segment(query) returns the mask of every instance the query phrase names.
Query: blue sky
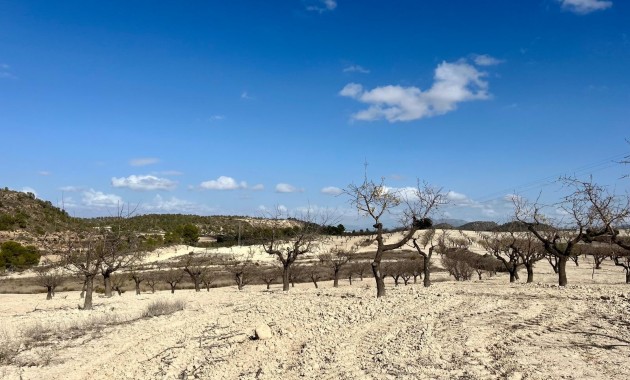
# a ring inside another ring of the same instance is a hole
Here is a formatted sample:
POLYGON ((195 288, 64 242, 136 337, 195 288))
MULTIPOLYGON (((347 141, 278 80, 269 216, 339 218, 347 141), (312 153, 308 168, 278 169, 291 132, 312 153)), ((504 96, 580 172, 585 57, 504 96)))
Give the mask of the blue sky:
POLYGON ((0 1, 0 127, 2 131, 1 186, 35 192, 38 197, 60 205, 62 196, 67 210, 77 216, 107 215, 119 201, 139 204, 142 212, 260 215, 262 210, 281 205, 291 212, 307 207, 337 209, 347 225, 362 225, 338 191, 363 179, 365 161, 369 176, 397 189, 415 185, 417 177, 450 192, 451 203, 443 216, 471 220, 507 221, 511 209, 504 196, 515 192, 530 197, 541 191, 550 202, 561 193, 552 181, 562 174, 587 175, 622 192, 628 189, 628 180, 619 178, 630 169, 615 163, 630 151, 630 49, 630 3, 621 0, 449 1, 292 0, 272 1, 168 1, 0 1))

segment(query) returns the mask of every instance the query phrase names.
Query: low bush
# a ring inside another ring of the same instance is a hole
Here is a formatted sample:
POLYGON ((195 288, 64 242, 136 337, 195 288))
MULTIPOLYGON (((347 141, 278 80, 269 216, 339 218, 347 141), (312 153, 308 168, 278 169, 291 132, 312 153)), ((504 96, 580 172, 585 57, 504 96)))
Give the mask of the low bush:
POLYGON ((159 300, 153 302, 147 306, 147 309, 143 313, 143 317, 151 317, 172 314, 178 311, 184 310, 185 306, 185 302, 182 300, 159 300))

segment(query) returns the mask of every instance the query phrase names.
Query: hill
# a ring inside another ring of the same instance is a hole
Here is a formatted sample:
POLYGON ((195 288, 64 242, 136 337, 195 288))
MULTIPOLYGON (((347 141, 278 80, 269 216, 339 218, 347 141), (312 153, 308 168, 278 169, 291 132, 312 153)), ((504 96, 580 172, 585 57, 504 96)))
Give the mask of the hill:
POLYGON ((489 221, 473 221, 475 222, 470 222, 462 225, 457 228, 461 230, 472 231, 491 231, 495 230, 499 226, 497 223, 489 221))
POLYGON ((25 232, 33 234, 40 235, 51 232, 61 232, 76 227, 82 223, 80 219, 69 216, 67 212, 56 207, 49 201, 37 199, 34 194, 15 191, 5 188, 0 190, 0 231, 15 232, 25 232))

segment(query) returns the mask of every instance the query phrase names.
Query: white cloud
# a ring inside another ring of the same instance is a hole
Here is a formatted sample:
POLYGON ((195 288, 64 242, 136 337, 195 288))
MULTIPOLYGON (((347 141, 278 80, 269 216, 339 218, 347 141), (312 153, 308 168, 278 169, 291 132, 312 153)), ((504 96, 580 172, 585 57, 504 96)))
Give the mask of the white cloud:
POLYGON ((504 62, 504 60, 501 60, 485 54, 480 54, 482 55, 474 55, 473 58, 475 64, 479 66, 492 66, 500 64, 504 62))
POLYGON ((114 177, 110 180, 113 187, 120 188, 128 188, 132 190, 142 191, 159 190, 170 190, 176 188, 176 183, 166 178, 161 178, 151 175, 131 175, 128 177, 124 177, 118 178, 114 177))
POLYGON ((312 5, 309 5, 305 8, 309 11, 313 11, 321 13, 334 10, 337 6, 337 4, 336 0, 319 0, 315 3, 312 3, 312 5))
POLYGON ((202 210, 206 210, 204 206, 198 205, 192 202, 172 197, 169 199, 164 198, 158 194, 155 197, 152 202, 144 206, 147 210, 154 211, 169 213, 188 213, 193 212, 198 213, 202 210))
POLYGON ((328 186, 321 189, 321 193, 332 195, 339 195, 343 193, 343 190, 337 187, 332 186, 328 186))
POLYGON ((38 174, 42 176, 49 176, 53 174, 49 171, 39 171, 38 174))
POLYGON ((144 158, 139 158, 131 159, 128 163, 132 166, 145 166, 155 164, 161 161, 157 158, 147 157, 144 158))
POLYGON ((223 115, 213 115, 209 117, 210 121, 220 121, 225 119, 225 116, 223 115))
POLYGON ((220 176, 219 179, 206 181, 201 183, 200 186, 202 189, 213 190, 234 190, 248 187, 247 186, 247 183, 243 181, 239 183, 234 178, 225 176, 220 176))
POLYGON ((256 191, 260 191, 264 190, 264 185, 262 184, 258 184, 254 185, 251 189, 251 190, 256 191))
POLYGON ((280 183, 276 185, 275 190, 278 193, 287 193, 302 192, 303 190, 304 189, 299 189, 289 184, 284 183, 280 183))
POLYGON ((82 201, 85 206, 92 207, 119 207, 123 202, 122 198, 114 194, 106 194, 102 192, 92 189, 82 192, 82 201))
POLYGON ((243 91, 241 94, 240 98, 246 100, 250 100, 255 99, 249 95, 247 91, 243 91))
POLYGON ((345 67, 343 70, 343 72, 356 72, 366 74, 370 73, 370 70, 367 69, 359 65, 352 65, 345 67))
POLYGON ((451 201, 457 202, 468 201, 468 197, 464 194, 455 192, 456 191, 449 191, 446 195, 447 198, 451 201))
POLYGON ((31 193, 35 195, 35 197, 37 197, 37 193, 33 188, 29 187, 23 187, 21 191, 21 192, 26 193, 31 193))
POLYGON ((404 87, 396 85, 389 85, 366 90, 359 84, 351 83, 344 87, 339 94, 369 105, 369 108, 360 111, 353 115, 353 119, 371 121, 385 118, 388 122, 408 121, 445 114, 456 109, 459 103, 468 101, 489 99, 488 84, 483 78, 487 74, 478 70, 473 66, 463 61, 459 61, 454 63, 442 62, 435 70, 433 86, 424 92, 416 87, 404 87))
POLYGON ((583 15, 597 11, 607 9, 613 6, 613 1, 597 0, 556 0, 560 2, 563 9, 574 13, 583 15))

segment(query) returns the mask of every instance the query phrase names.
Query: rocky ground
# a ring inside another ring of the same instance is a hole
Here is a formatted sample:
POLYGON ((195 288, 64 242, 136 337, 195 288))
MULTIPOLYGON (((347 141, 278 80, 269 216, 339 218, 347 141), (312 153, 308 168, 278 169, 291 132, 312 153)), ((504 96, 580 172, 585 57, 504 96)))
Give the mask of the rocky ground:
POLYGON ((317 290, 310 284, 300 284, 284 294, 276 284, 270 291, 258 286, 251 286, 240 292, 233 288, 212 289, 208 292, 178 291, 174 294, 164 292, 95 299, 95 310, 79 311, 77 292, 58 293, 53 301, 45 301, 43 295, 0 295, 0 355, 4 355, 0 379, 287 379, 308 378, 329 379, 630 379, 630 285, 626 285, 620 269, 608 264, 593 276, 589 262, 569 269, 569 287, 558 288, 547 263, 538 264, 536 284, 508 284, 505 274, 481 281, 461 282, 448 281, 443 274, 436 274, 434 286, 425 290, 421 284, 395 287, 389 283, 386 298, 376 299, 373 278, 348 284, 345 280, 338 289, 325 281, 317 290), (148 305, 157 300, 184 300, 186 309, 172 314, 148 318, 141 316, 148 305), (271 336, 267 339, 253 339, 256 327, 270 326, 271 336))

